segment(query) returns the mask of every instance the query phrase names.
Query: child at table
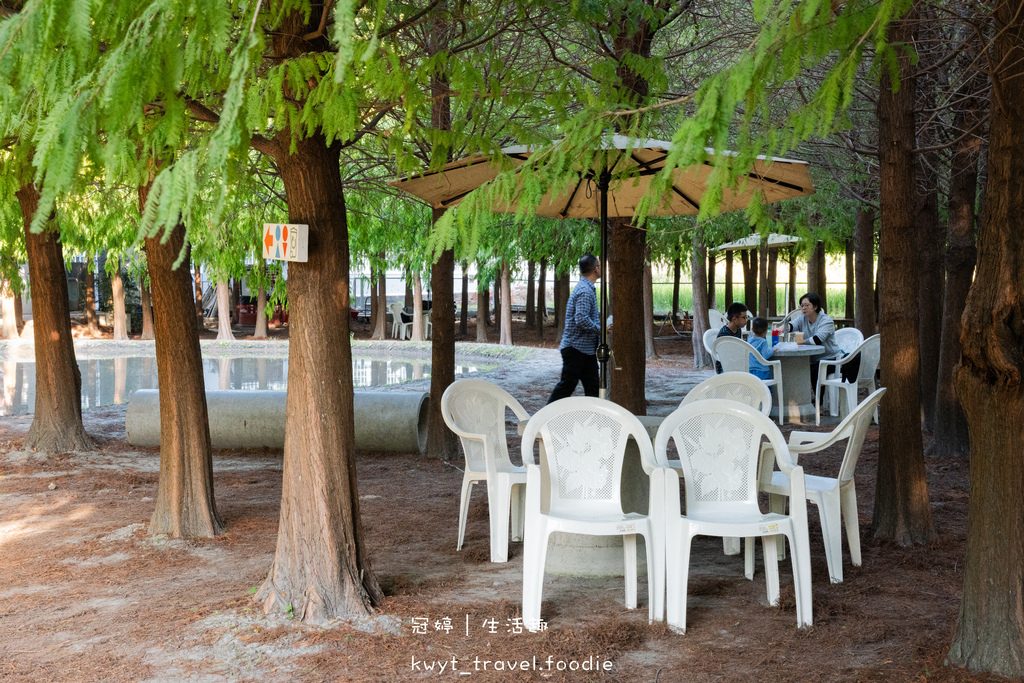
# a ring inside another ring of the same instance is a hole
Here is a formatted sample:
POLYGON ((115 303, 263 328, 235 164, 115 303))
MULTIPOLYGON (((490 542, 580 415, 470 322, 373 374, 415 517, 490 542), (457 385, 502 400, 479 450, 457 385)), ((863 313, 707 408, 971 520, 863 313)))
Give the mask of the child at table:
MULTIPOLYGON (((747 340, 764 359, 768 359, 772 357, 774 350, 771 344, 766 338, 768 323, 766 319, 758 317, 752 321, 752 331, 747 340)), ((764 380, 771 379, 771 372, 769 367, 758 362, 753 355, 749 355, 749 369, 750 373, 764 380)))

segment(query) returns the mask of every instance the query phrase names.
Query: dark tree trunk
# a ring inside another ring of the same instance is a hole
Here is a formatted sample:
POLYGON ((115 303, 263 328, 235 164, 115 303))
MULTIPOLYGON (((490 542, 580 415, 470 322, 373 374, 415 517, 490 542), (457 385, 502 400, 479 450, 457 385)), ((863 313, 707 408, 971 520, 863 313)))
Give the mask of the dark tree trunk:
MULTIPOLYGON (((450 249, 441 253, 439 260, 433 264, 431 271, 431 286, 433 298, 432 316, 431 373, 430 401, 427 440, 427 454, 448 461, 457 460, 460 456, 456 436, 445 424, 440 408, 442 394, 455 380, 454 297, 453 287, 454 265, 454 251, 450 249)), ((434 223, 441 218, 444 210, 434 209, 433 214, 434 223)))
POLYGON ((155 339, 155 333, 151 300, 149 287, 146 285, 144 277, 139 277, 139 287, 142 312, 142 328, 140 340, 151 340, 155 339))
POLYGON ((240 320, 241 290, 241 278, 232 278, 231 283, 231 304, 230 308, 231 318, 232 325, 239 325, 240 320))
POLYGON ((715 308, 717 304, 716 297, 716 257, 715 253, 709 250, 707 262, 707 300, 708 308, 715 308))
POLYGON ((547 264, 547 258, 541 258, 539 266, 539 275, 537 291, 536 322, 537 335, 538 340, 542 341, 544 334, 544 322, 547 315, 546 292, 547 264))
POLYGON ((741 255, 744 277, 744 303, 751 312, 757 311, 758 264, 758 260, 754 250, 742 250, 741 255))
MULTIPOLYGON (((491 314, 490 291, 491 282, 487 281, 483 284, 484 289, 482 290, 483 298, 483 305, 482 307, 483 319, 486 326, 492 326, 491 314)), ((479 316, 481 306, 480 303, 480 297, 478 297, 478 314, 479 316)))
POLYGON ((556 275, 555 284, 555 309, 557 318, 556 323, 556 342, 560 344, 565 325, 565 314, 567 302, 570 292, 570 288, 569 284, 570 280, 568 273, 556 275))
POLYGON ((407 271, 405 275, 405 291, 403 303, 403 307, 408 308, 412 308, 414 304, 414 294, 413 287, 411 283, 411 274, 407 271))
POLYGON ((855 299, 855 325, 866 338, 875 334, 876 328, 874 285, 874 230, 875 216, 872 208, 862 207, 857 212, 855 231, 856 248, 855 253, 856 265, 855 284, 856 288, 855 299))
POLYGON ((1020 133, 1024 126, 1024 44, 1020 41, 1024 26, 1020 1, 999 0, 994 7, 994 45, 988 60, 999 68, 993 72, 987 178, 978 244, 978 269, 963 315, 962 354, 956 382, 970 428, 970 480, 967 552, 963 595, 956 633, 949 656, 951 663, 1016 679, 1024 677, 1024 615, 1021 604, 1024 591, 1024 476, 1021 455, 1024 432, 1024 266, 1024 143, 1020 133))
MULTIPOLYGON (((645 382, 645 346, 643 328, 645 316, 644 311, 643 281, 646 232, 633 227, 624 219, 609 219, 609 268, 614 278, 615 295, 610 305, 615 327, 611 340, 614 361, 608 364, 611 375, 609 398, 636 415, 646 415, 645 382)), ((602 315, 607 316, 608 311, 602 311, 602 315)))
MULTIPOLYGON (((181 323, 194 315, 194 299, 187 265, 174 270, 173 266, 184 246, 185 228, 178 224, 165 242, 159 235, 145 240, 146 256, 153 297, 155 342, 160 402, 160 471, 156 502, 149 529, 150 535, 166 534, 174 538, 211 537, 223 532, 223 523, 217 511, 214 494, 212 460, 204 377, 198 329, 195 325, 181 323)), ((139 187, 140 211, 144 211, 150 186, 139 187)))
POLYGON ((110 278, 112 292, 114 321, 113 330, 113 340, 118 341, 128 340, 127 322, 124 289, 121 273, 121 264, 120 257, 116 257, 116 269, 114 273, 110 278))
MULTIPOLYGON (((654 342, 653 290, 653 278, 652 267, 649 260, 645 263, 643 274, 643 286, 644 332, 645 354, 647 360, 656 359, 658 356, 654 342)), ((648 259, 649 257, 649 247, 648 249, 648 259)))
POLYGON ((459 334, 464 339, 468 334, 468 321, 469 299, 468 286, 469 282, 468 267, 468 262, 464 261, 462 265, 461 298, 459 334))
POLYGON ((51 453, 94 450, 94 444, 84 430, 81 413, 81 373, 77 364, 71 331, 66 272, 58 228, 54 220, 40 233, 31 233, 29 227, 38 207, 40 195, 35 185, 29 184, 16 191, 23 219, 33 306, 33 326, 36 378, 34 415, 23 449, 51 453))
MULTIPOLYGON (((936 391, 938 375, 944 283, 942 262, 945 243, 945 230, 940 221, 938 201, 938 178, 933 165, 921 162, 918 167, 924 192, 918 199, 918 209, 916 218, 919 279, 918 283, 919 301, 919 343, 921 398, 923 425, 925 430, 930 432, 934 429, 936 391)), ((933 163, 938 163, 937 154, 931 154, 933 163)))
POLYGON ((481 343, 485 343, 488 341, 486 328, 489 323, 487 319, 487 313, 489 285, 484 279, 481 271, 482 264, 478 262, 477 277, 477 312, 475 320, 476 322, 476 342, 481 343))
POLYGON ((855 306, 855 243, 853 237, 846 239, 845 246, 845 274, 846 278, 845 287, 845 311, 844 316, 852 321, 856 317, 855 306))
POLYGON ((694 368, 712 367, 712 361, 703 344, 703 335, 709 328, 708 308, 706 299, 705 246, 696 229, 692 237, 691 265, 693 300, 693 317, 692 346, 694 358, 694 368))
POLYGON ((788 257, 788 290, 786 306, 787 312, 795 309, 797 300, 796 287, 797 270, 796 257, 794 250, 790 247, 788 257))
POLYGON ((673 278, 672 301, 672 309, 671 314, 673 323, 679 322, 680 300, 681 266, 681 259, 677 257, 673 262, 673 278))
MULTIPOLYGON (((807 275, 806 292, 812 292, 817 293, 821 296, 823 305, 825 304, 826 300, 824 293, 818 290, 818 285, 820 278, 818 271, 819 267, 818 250, 823 248, 822 243, 818 241, 808 255, 807 266, 807 275)), ((796 296, 802 296, 802 292, 796 296)))
POLYGON ((512 345, 511 318, 512 303, 511 294, 511 270, 507 261, 503 259, 501 267, 500 280, 500 299, 501 305, 500 314, 499 337, 499 345, 512 345))
POLYGON ((95 269, 94 260, 91 255, 86 259, 86 280, 85 319, 91 337, 100 335, 99 319, 96 310, 95 281, 95 269))
POLYGON ((535 322, 535 289, 536 265, 533 260, 528 261, 527 285, 527 289, 525 311, 525 322, 528 328, 534 326, 535 322))
MULTIPOLYGON (((926 484, 920 416, 920 383, 918 365, 918 266, 914 241, 915 213, 914 203, 908 200, 915 193, 915 134, 914 107, 915 86, 908 55, 901 53, 898 61, 901 81, 895 93, 888 72, 884 69, 878 102, 881 223, 880 290, 881 374, 888 391, 880 406, 879 456, 872 533, 875 538, 888 539, 903 545, 928 543, 935 537, 926 484)), ((890 39, 895 42, 911 42, 913 35, 914 17, 909 16, 892 24, 890 39)))
POLYGON ((725 310, 734 302, 734 253, 731 251, 725 251, 725 300, 723 310, 725 310))
MULTIPOLYGON (((961 140, 955 149, 951 166, 948 211, 948 239, 945 257, 945 287, 939 357, 939 373, 936 391, 936 417, 932 439, 926 452, 928 456, 949 457, 968 457, 970 445, 968 427, 962 406, 956 391, 956 368, 961 356, 962 317, 973 278, 977 252, 975 244, 975 210, 979 161, 982 140, 979 129, 977 134, 961 140)), ((982 103, 974 96, 983 85, 976 76, 967 84, 974 89, 958 113, 953 126, 958 130, 972 130, 981 125, 983 116, 982 103)))
POLYGON ((769 249, 768 276, 768 289, 767 293, 768 303, 768 317, 778 316, 777 283, 779 249, 769 249))
POLYGON ((197 321, 197 326, 200 331, 205 329, 203 297, 201 274, 200 266, 198 262, 195 264, 194 281, 194 290, 195 314, 197 321))
MULTIPOLYGON (((339 171, 341 143, 328 144, 320 133, 297 141, 286 127, 277 133, 273 145, 289 208, 289 222, 309 225, 309 261, 290 263, 288 284, 290 340, 282 496, 277 546, 273 567, 255 596, 266 612, 290 612, 306 622, 368 614, 383 597, 363 545, 356 477, 353 414, 353 384, 350 340, 349 247, 343 188, 339 171)), ((288 37, 310 30, 292 15, 274 41, 278 55, 298 49, 299 40, 288 37)), ((441 306, 451 306, 450 275, 447 296, 441 306)), ((446 333, 451 334, 451 315, 446 333)))
POLYGON ((386 286, 386 268, 384 264, 385 253, 381 251, 378 255, 379 260, 382 265, 377 269, 377 278, 375 283, 372 307, 376 313, 371 339, 378 340, 387 340, 387 313, 388 309, 387 305, 386 286))
POLYGON ((230 287, 227 281, 222 280, 218 280, 216 287, 218 314, 218 334, 216 339, 222 341, 236 341, 231 329, 231 323, 230 312, 231 308, 230 301, 230 287))
POLYGON ((759 284, 759 293, 758 300, 757 315, 762 318, 767 318, 768 314, 768 248, 765 240, 758 249, 758 255, 759 265, 758 272, 760 273, 759 284))
POLYGON ((827 301, 827 268, 825 247, 824 242, 819 242, 815 250, 815 254, 817 261, 817 265, 816 269, 817 275, 816 291, 820 294, 823 304, 827 301))
POLYGON ((494 324, 498 333, 500 344, 501 330, 503 320, 502 311, 504 302, 503 302, 501 294, 502 270, 502 266, 499 265, 497 276, 493 284, 493 294, 494 324))

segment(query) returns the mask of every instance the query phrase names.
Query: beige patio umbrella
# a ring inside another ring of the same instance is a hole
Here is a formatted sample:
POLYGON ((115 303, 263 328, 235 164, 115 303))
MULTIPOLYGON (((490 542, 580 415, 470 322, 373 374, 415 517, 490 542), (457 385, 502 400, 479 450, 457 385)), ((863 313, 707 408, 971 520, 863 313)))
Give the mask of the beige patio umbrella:
MULTIPOLYGON (((606 272, 607 217, 631 218, 649 189, 651 178, 663 170, 672 146, 670 142, 653 139, 637 139, 616 135, 604 142, 591 167, 580 167, 576 183, 543 196, 534 212, 540 216, 558 218, 600 218, 602 272, 606 272)), ((487 156, 476 155, 449 163, 440 171, 425 171, 388 183, 426 201, 434 208, 455 207, 472 191, 496 177, 503 170, 487 156)), ((719 207, 722 212, 746 208, 755 192, 762 191, 765 203, 814 194, 807 162, 787 159, 769 160, 760 155, 747 173, 745 187, 725 190, 719 207)), ((734 153, 709 150, 704 163, 675 170, 669 191, 647 213, 652 216, 697 214, 710 175, 717 160, 735 157, 734 153)), ((600 303, 601 333, 597 356, 600 363, 600 390, 603 398, 607 388, 607 364, 610 357, 606 326, 607 294, 602 278, 600 303)), ((513 145, 501 151, 517 167, 527 162, 540 148, 513 145)), ((514 213, 518 205, 507 205, 499 201, 490 207, 493 212, 514 213)))
MULTIPOLYGON (((760 247, 762 243, 761 235, 756 234, 752 234, 738 240, 719 245, 712 250, 717 251, 738 251, 743 250, 756 249, 760 247)), ((772 233, 768 235, 767 245, 769 249, 787 247, 793 246, 799 242, 799 238, 792 236, 772 233)))

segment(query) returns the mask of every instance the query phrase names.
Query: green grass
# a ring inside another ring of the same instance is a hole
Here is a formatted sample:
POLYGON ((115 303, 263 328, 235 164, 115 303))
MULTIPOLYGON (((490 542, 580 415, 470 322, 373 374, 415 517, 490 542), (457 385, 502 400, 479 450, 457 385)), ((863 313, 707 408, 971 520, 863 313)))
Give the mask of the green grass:
MULTIPOLYGON (((827 287, 825 309, 834 317, 845 317, 845 302, 846 290, 845 286, 827 287)), ((666 315, 671 308, 672 300, 672 283, 654 283, 653 288, 654 311, 656 315, 666 315)), ((692 312, 693 308, 692 287, 690 283, 681 283, 679 295, 679 309, 692 312)), ((716 306, 720 311, 724 311, 725 291, 725 285, 716 283, 716 306)), ((781 285, 776 288, 777 310, 781 313, 788 309, 784 300, 785 294, 785 288, 781 285)), ((743 284, 734 284, 734 296, 736 301, 745 302, 743 284)), ((804 294, 806 290, 797 287, 797 296, 804 294)))

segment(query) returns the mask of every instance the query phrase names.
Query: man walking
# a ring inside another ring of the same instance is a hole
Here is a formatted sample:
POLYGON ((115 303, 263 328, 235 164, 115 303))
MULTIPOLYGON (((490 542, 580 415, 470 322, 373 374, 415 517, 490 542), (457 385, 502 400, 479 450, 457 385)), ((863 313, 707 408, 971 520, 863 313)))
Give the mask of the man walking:
POLYGON ((563 360, 563 366, 560 380, 553 390, 548 403, 570 396, 574 391, 578 382, 582 381, 585 395, 595 397, 599 396, 599 374, 596 353, 600 321, 596 292, 594 283, 601 277, 600 261, 591 254, 585 254, 579 261, 581 278, 568 299, 565 315, 565 325, 559 349, 563 360))

